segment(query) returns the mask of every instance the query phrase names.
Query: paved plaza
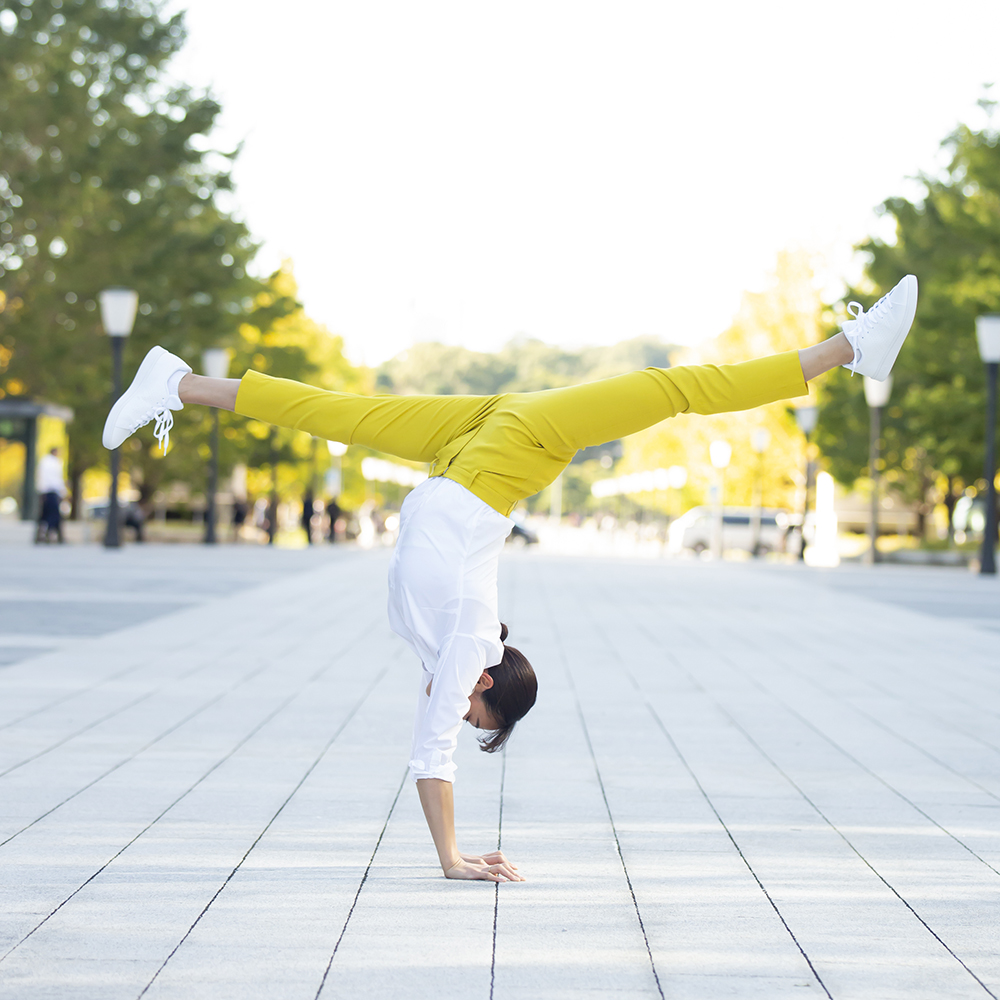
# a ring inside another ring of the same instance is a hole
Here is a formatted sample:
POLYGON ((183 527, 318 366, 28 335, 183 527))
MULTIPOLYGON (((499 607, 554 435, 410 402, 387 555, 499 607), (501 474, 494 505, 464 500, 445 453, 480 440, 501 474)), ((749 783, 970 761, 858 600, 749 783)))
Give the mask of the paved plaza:
POLYGON ((832 998, 933 1000, 1000 995, 1000 584, 959 570, 890 567, 813 570, 798 566, 571 558, 530 551, 506 553, 501 565, 501 613, 541 676, 539 701, 502 755, 481 754, 467 729, 456 759, 459 845, 468 852, 502 847, 528 880, 519 884, 449 882, 442 877, 406 769, 418 674, 410 652, 386 628, 386 552, 332 547, 303 551, 194 546, 9 548, 1 549, 0 614, 0 996, 20 1000, 410 998, 832 998))

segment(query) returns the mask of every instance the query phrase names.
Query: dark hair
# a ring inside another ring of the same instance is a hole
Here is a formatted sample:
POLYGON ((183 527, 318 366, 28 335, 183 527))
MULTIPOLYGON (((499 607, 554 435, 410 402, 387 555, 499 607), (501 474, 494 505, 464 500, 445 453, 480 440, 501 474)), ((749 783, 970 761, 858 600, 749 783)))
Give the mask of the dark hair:
MULTIPOLYGON (((500 724, 498 728, 479 740, 483 752, 493 753, 501 749, 509 738, 515 725, 535 704, 537 693, 537 679, 530 662, 519 650, 505 644, 503 657, 500 663, 488 669, 494 681, 493 686, 483 691, 481 696, 484 704, 491 714, 500 724)), ((507 626, 501 622, 501 642, 505 641, 508 634, 507 626)))

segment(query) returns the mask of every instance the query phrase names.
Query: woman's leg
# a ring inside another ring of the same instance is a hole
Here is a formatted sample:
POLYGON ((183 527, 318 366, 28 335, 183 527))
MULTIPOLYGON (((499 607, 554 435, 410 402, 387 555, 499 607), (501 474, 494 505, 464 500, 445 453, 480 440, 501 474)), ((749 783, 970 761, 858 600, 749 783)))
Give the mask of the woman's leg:
POLYGON ((240 383, 239 379, 219 379, 187 373, 182 378, 178 387, 178 396, 185 405, 190 403, 210 406, 231 411, 235 409, 236 399, 240 383))
POLYGON ((844 333, 840 333, 816 345, 798 351, 800 363, 805 380, 809 381, 828 371, 849 363, 854 359, 855 352, 844 333))
POLYGON ((242 415, 278 425, 305 431, 318 437, 350 444, 361 444, 411 461, 432 462, 445 445, 479 426, 501 397, 469 396, 368 396, 324 390, 293 381, 274 378, 250 370, 241 380, 213 380, 201 378, 183 385, 192 376, 185 376, 180 388, 192 394, 191 401, 227 407, 242 415))
MULTIPOLYGON (((514 396, 501 410, 510 409, 521 424, 529 429, 547 453, 570 458, 579 449, 627 436, 681 413, 711 414, 751 409, 769 402, 809 394, 798 352, 787 353, 732 365, 681 366, 667 369, 651 368, 587 384, 514 396)), ((810 358, 810 369, 819 366, 810 358)))

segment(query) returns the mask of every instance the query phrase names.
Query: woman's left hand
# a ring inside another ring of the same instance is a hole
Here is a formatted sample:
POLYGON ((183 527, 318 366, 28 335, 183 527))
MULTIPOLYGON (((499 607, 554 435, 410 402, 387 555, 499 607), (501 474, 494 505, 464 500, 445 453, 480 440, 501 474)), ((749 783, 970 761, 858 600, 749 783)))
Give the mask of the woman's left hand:
POLYGON ((525 880, 517 874, 509 864, 495 862, 491 864, 487 864, 477 857, 469 859, 463 857, 450 868, 445 871, 445 877, 451 879, 485 880, 497 882, 509 881, 516 882, 525 880))
MULTIPOLYGON (((480 855, 468 855, 460 852, 460 857, 465 861, 474 864, 483 864, 487 866, 496 865, 502 866, 508 870, 513 872, 517 872, 517 866, 510 863, 502 851, 496 851, 487 853, 480 855)), ((523 880, 523 877, 518 876, 519 880, 523 880)))

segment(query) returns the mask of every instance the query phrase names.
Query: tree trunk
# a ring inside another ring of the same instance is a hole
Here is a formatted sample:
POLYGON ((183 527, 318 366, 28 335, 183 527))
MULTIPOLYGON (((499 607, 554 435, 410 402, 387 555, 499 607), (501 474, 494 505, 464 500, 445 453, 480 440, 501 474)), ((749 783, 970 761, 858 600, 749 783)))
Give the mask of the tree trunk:
POLYGON ((69 472, 71 500, 71 507, 69 519, 75 521, 81 519, 82 511, 82 477, 86 469, 77 465, 71 463, 69 472))

